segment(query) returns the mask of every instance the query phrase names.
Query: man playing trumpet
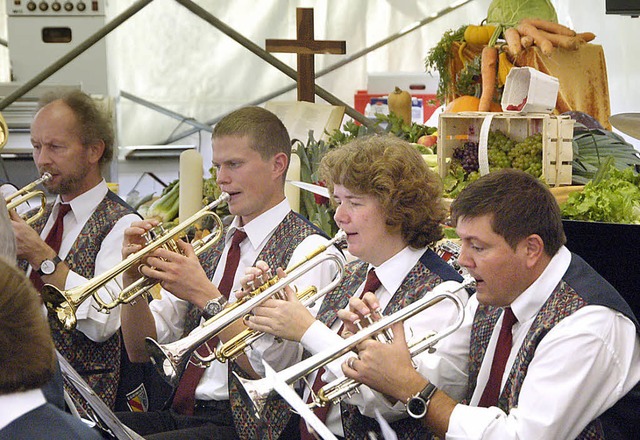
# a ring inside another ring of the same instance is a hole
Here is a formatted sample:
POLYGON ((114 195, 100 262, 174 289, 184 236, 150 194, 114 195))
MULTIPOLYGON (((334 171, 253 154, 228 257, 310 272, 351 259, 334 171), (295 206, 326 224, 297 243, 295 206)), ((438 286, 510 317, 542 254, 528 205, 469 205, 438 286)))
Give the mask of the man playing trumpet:
MULTIPOLYGON (((185 336, 206 318, 210 318, 236 299, 234 291, 241 287, 240 280, 246 266, 253 266, 257 259, 269 261, 274 267, 286 267, 302 259, 327 241, 312 224, 291 210, 284 194, 285 178, 291 152, 289 135, 281 121, 273 113, 258 107, 246 107, 231 113, 216 124, 212 135, 213 163, 217 171, 217 183, 230 197, 228 204, 230 212, 235 216, 214 249, 196 256, 191 245, 179 242, 182 254, 162 249, 153 252, 140 269, 142 275, 159 280, 163 288, 162 299, 150 302, 140 301, 122 309, 122 331, 129 356, 135 363, 149 360, 144 338, 150 337, 162 343, 173 342, 185 336)), ((229 368, 237 369, 236 362, 222 363, 214 360, 208 367, 197 367, 190 362, 177 388, 170 410, 148 413, 122 414, 122 421, 147 439, 215 438, 219 439, 252 438, 296 438, 297 421, 283 402, 270 404, 266 424, 258 425, 249 417, 229 379, 229 368)), ((299 357, 299 346, 291 343, 276 344, 268 336, 256 342, 246 356, 241 356, 237 361, 248 374, 261 374, 263 358, 279 369, 299 357)), ((156 222, 144 221, 134 223, 126 231, 123 252, 124 257, 143 248, 141 235, 150 229, 156 222)), ((324 286, 333 280, 335 271, 334 265, 320 265, 299 279, 298 286, 324 286)), ((227 328, 219 337, 224 342, 246 328, 241 321, 227 328)), ((134 268, 125 274, 126 285, 140 276, 134 268)), ((340 255, 340 250, 332 248, 330 252, 340 255)))
MULTIPOLYGON (((321 172, 336 206, 335 219, 338 226, 347 233, 348 252, 359 259, 347 265, 347 275, 341 285, 325 297, 319 309, 307 310, 290 292, 287 300, 273 299, 256 308, 248 321, 248 327, 301 343, 308 352, 315 354, 340 342, 339 330, 341 325, 337 312, 366 291, 376 292, 380 298, 380 309, 389 314, 431 293, 434 287, 447 281, 453 291, 463 278, 429 248, 443 237, 441 224, 446 215, 439 178, 428 167, 418 152, 406 142, 391 136, 376 136, 355 141, 327 153, 321 164, 321 172)), ((379 403, 379 396, 365 388, 340 405, 317 411, 319 416, 336 436, 351 439, 363 439, 372 430, 381 438, 380 428, 374 418, 374 409, 386 409, 379 403)), ((456 308, 451 301, 442 301, 406 324, 416 336, 428 331, 442 329, 456 321, 456 308)), ((389 408, 383 415, 389 419, 401 438, 417 439, 424 430, 415 420, 407 418, 404 411, 389 408)), ((314 388, 343 376, 339 362, 332 362, 320 378, 314 373, 308 379, 314 388)), ((258 267, 249 269, 245 281, 251 280, 269 268, 261 262, 258 267)), ((302 438, 310 438, 306 426, 301 424, 302 438)), ((303 398, 311 402, 307 389, 303 398)), ((463 289, 462 298, 466 303, 467 294, 463 289)))
MULTIPOLYGON (((42 99, 31 126, 31 138, 34 161, 40 174, 47 172, 53 177, 43 184, 49 192, 57 195, 53 204, 47 206, 45 214, 30 226, 14 211, 11 216, 17 244, 17 253, 38 291, 45 282, 63 290, 85 284, 88 280, 114 266, 121 260, 120 249, 126 227, 139 218, 130 207, 109 189, 100 170, 109 164, 113 154, 114 133, 110 120, 91 97, 75 89, 71 92, 49 94, 42 99)), ((67 331, 52 313, 48 315, 56 347, 108 405, 113 408, 119 383, 121 347, 119 334, 120 316, 118 308, 108 315, 94 309, 92 300, 83 303, 76 312, 78 323, 75 330, 67 331)), ((120 290, 115 280, 107 286, 114 291, 120 290)), ((103 290, 100 294, 105 301, 110 298, 109 293, 103 290)), ((68 389, 74 397, 76 391, 68 389)))
MULTIPOLYGON (((455 334, 444 340, 436 353, 420 355, 417 371, 409 359, 402 326, 395 327, 397 337, 391 345, 368 340, 358 346, 358 357, 343 364, 344 374, 378 390, 398 405, 403 405, 437 437, 450 439, 637 439, 640 392, 640 326, 631 309, 618 292, 579 257, 567 250, 559 208, 553 196, 543 183, 521 171, 504 169, 480 178, 462 191, 452 206, 452 218, 462 242, 459 261, 477 281, 477 294, 468 301, 465 321, 455 334), (446 391, 445 387, 462 390, 461 395, 446 391)), ((353 312, 342 315, 348 322, 376 307, 378 299, 371 296, 351 303, 353 312)))

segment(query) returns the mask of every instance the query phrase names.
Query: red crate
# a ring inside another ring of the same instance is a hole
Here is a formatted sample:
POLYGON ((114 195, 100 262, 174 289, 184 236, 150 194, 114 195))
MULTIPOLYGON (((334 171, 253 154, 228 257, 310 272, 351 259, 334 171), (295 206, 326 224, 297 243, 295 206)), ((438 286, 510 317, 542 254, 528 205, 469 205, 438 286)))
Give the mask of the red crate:
MULTIPOLYGON (((422 99, 423 102, 424 122, 426 122, 440 105, 436 95, 428 94, 412 94, 410 96, 422 99)), ((389 94, 371 94, 364 90, 358 90, 354 97, 354 108, 364 115, 367 104, 369 104, 372 98, 377 98, 386 96, 389 94)))

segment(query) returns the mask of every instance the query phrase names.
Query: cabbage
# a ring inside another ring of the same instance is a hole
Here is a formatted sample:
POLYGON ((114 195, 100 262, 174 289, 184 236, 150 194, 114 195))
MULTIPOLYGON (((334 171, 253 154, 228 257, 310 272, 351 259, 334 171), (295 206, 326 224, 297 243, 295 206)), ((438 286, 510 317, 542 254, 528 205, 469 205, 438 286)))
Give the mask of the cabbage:
POLYGON ((558 22, 555 9, 549 0, 493 0, 489 7, 487 15, 487 22, 491 24, 501 24, 508 27, 517 25, 522 18, 536 18, 545 20, 556 23, 558 22))

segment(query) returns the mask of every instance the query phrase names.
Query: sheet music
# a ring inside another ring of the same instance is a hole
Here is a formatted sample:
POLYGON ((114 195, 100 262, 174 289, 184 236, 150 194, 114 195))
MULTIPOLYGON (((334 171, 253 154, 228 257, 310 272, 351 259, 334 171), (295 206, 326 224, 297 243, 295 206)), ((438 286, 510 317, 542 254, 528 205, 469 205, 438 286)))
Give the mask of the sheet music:
POLYGON ((78 391, 98 417, 109 429, 112 435, 119 440, 144 440, 142 437, 123 424, 119 420, 111 410, 100 398, 60 353, 56 349, 56 352, 60 365, 61 372, 63 376, 72 387, 78 391))
POLYGON ((278 392, 291 406, 316 432, 319 437, 324 440, 338 440, 318 417, 307 406, 297 393, 283 381, 279 380, 276 372, 270 367, 268 363, 263 360, 265 371, 265 376, 276 392, 278 392))

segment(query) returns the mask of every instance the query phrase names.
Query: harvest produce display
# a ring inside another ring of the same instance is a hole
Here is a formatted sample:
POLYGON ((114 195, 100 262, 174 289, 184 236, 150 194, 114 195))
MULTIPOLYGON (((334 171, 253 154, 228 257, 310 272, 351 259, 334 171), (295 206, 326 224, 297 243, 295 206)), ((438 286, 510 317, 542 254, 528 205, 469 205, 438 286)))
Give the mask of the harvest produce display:
POLYGON ((577 50, 581 45, 596 39, 592 32, 577 32, 557 22, 557 15, 549 0, 495 0, 490 4, 487 14, 481 25, 469 24, 445 33, 439 43, 430 50, 425 62, 428 71, 437 70, 440 76, 438 96, 441 102, 450 102, 460 96, 476 97, 480 99, 477 111, 501 111, 500 107, 494 107, 500 100, 501 91, 509 71, 514 66, 521 66, 521 55, 535 46, 545 55, 550 55, 559 48, 563 50, 577 50))

